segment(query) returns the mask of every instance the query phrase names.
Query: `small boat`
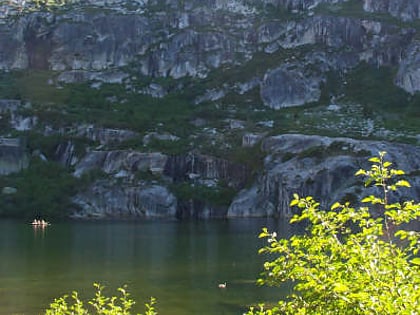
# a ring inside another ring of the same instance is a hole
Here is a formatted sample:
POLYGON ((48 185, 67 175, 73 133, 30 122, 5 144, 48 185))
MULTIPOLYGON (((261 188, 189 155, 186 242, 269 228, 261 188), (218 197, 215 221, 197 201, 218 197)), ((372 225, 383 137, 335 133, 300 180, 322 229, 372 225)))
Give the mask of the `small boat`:
POLYGON ((50 223, 42 219, 43 220, 38 220, 34 219, 31 224, 33 226, 38 227, 42 227, 49 226, 50 224, 50 223))

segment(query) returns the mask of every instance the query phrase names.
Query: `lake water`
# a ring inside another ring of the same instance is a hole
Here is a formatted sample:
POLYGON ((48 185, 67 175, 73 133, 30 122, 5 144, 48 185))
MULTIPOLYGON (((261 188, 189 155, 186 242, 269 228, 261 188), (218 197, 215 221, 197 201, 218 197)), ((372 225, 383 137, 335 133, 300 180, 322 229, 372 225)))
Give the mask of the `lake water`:
POLYGON ((54 224, 42 230, 34 228, 28 224, 7 220, 0 221, 0 315, 24 314, 29 315, 41 314, 53 299, 76 289, 83 299, 92 297, 94 291, 92 284, 98 282, 106 286, 108 294, 115 294, 118 287, 127 284, 129 292, 139 305, 138 311, 143 311, 143 304, 152 296, 157 299, 157 309, 160 315, 186 315, 201 314, 205 315, 242 314, 250 304, 265 301, 274 301, 283 293, 277 288, 258 287, 254 284, 262 269, 263 257, 256 252, 265 243, 257 237, 262 227, 267 226, 281 236, 288 234, 288 225, 273 220, 243 219, 238 220, 194 221, 188 222, 166 221, 118 222, 67 222, 54 224), (227 281, 227 289, 219 289, 217 284, 227 281))

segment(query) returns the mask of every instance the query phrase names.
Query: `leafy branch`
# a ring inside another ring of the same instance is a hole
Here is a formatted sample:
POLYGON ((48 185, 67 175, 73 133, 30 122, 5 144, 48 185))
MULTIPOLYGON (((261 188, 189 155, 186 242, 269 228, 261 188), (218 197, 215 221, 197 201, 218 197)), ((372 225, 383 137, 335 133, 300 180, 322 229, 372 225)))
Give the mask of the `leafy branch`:
POLYGON ((409 223, 420 217, 420 204, 413 201, 389 204, 389 194, 403 187, 410 187, 410 183, 398 177, 404 175, 404 171, 391 168, 392 163, 385 160, 386 152, 380 152, 379 156, 368 159, 372 164, 369 170, 359 170, 355 175, 366 177, 365 186, 375 185, 381 188, 382 196, 370 195, 361 201, 366 205, 356 209, 347 202, 343 204, 336 201, 328 210, 320 210, 320 204, 311 197, 300 198, 296 193, 290 205, 297 207, 302 211, 291 219, 291 223, 304 222, 309 223, 305 233, 293 236, 288 239, 277 239, 277 234, 264 228, 260 236, 267 239, 268 244, 259 251, 270 255, 272 259, 264 263, 264 277, 257 281, 261 284, 278 286, 287 282, 293 284, 293 292, 285 299, 280 300, 275 307, 267 309, 262 305, 250 309, 247 315, 278 314, 417 314, 420 307, 420 260, 418 256, 420 248, 420 236, 418 232, 404 229, 403 223, 409 223), (378 204, 382 206, 383 211, 380 216, 373 216, 371 212, 378 204), (396 232, 391 231, 390 226, 394 227, 396 232))

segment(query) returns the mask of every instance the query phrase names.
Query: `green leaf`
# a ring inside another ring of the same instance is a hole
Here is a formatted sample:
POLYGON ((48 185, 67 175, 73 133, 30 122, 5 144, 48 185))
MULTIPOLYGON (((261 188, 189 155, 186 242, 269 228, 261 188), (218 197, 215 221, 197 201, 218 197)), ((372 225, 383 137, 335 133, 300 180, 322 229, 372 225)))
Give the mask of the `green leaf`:
POLYGON ((396 185, 394 186, 407 187, 409 187, 407 188, 411 187, 410 183, 408 181, 404 180, 400 180, 394 184, 396 185))
POLYGON ((290 206, 294 206, 298 205, 299 201, 298 199, 295 199, 290 202, 290 206))
POLYGON ((359 169, 355 174, 355 176, 364 175, 366 175, 366 171, 362 169, 359 169))
POLYGON ((333 210, 341 206, 342 205, 338 202, 334 203, 331 207, 331 210, 333 210))
POLYGON ((403 175, 406 173, 402 170, 397 170, 394 169, 390 170, 391 174, 394 175, 403 175))
POLYGON ((380 163, 380 159, 377 157, 373 157, 368 160, 369 161, 375 163, 380 163))
POLYGON ((361 202, 364 203, 368 203, 372 201, 374 197, 371 195, 372 196, 368 196, 362 199, 361 202))
POLYGON ((420 265, 420 258, 418 257, 414 258, 411 260, 411 264, 412 263, 416 265, 420 265))
POLYGON ((334 290, 335 292, 340 293, 348 291, 349 289, 345 284, 339 283, 335 283, 334 286, 334 290))
POLYGON ((383 167, 386 168, 387 168, 392 165, 392 163, 388 161, 387 161, 383 163, 383 167))

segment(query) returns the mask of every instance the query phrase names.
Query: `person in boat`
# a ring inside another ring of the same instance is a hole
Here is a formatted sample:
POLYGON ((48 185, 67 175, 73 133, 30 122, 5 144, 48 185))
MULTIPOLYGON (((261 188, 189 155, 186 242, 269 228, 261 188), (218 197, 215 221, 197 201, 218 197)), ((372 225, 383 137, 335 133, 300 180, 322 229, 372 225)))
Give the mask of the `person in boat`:
POLYGON ((50 224, 46 221, 42 219, 43 220, 40 220, 34 219, 32 223, 32 225, 39 226, 46 226, 50 224))

